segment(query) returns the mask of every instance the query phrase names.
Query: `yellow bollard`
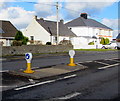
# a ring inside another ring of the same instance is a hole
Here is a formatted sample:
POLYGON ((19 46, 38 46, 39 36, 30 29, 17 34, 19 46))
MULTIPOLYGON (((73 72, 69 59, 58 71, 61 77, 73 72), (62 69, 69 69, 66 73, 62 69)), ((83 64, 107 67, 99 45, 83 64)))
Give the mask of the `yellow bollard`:
POLYGON ((75 51, 74 50, 70 50, 69 52, 70 58, 70 64, 69 62, 68 66, 77 66, 74 62, 74 58, 73 58, 75 54, 75 51))
POLYGON ((74 58, 70 58, 70 64, 69 62, 68 66, 76 66, 76 64, 74 62, 74 58))
POLYGON ((31 68, 31 63, 32 57, 32 53, 26 53, 25 56, 25 58, 27 62, 27 69, 23 72, 26 73, 34 73, 33 69, 32 71, 31 68))
POLYGON ((33 69, 32 71, 31 68, 31 63, 27 63, 27 69, 23 72, 26 73, 34 73, 33 69))

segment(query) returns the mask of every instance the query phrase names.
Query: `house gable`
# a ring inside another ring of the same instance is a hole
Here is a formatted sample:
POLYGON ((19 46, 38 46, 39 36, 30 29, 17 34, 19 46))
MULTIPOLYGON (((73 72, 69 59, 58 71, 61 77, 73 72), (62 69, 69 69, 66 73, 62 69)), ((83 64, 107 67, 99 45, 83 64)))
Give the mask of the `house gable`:
POLYGON ((47 32, 34 18, 32 21, 28 26, 23 32, 23 34, 29 38, 29 40, 31 40, 31 36, 33 36, 35 41, 41 41, 44 45, 45 43, 50 41, 50 33, 47 32))

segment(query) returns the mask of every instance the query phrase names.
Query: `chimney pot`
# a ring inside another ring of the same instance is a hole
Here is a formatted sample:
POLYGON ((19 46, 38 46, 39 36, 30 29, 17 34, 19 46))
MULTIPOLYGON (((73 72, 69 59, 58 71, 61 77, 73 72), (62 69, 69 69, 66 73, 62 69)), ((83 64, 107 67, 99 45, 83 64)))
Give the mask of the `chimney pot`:
POLYGON ((59 21, 62 22, 64 25, 64 20, 62 19, 59 21))
POLYGON ((37 20, 37 16, 34 16, 34 19, 37 20))
POLYGON ((42 18, 40 18, 40 20, 45 20, 42 18))
POLYGON ((87 13, 81 13, 81 15, 79 15, 85 19, 87 19, 87 13))

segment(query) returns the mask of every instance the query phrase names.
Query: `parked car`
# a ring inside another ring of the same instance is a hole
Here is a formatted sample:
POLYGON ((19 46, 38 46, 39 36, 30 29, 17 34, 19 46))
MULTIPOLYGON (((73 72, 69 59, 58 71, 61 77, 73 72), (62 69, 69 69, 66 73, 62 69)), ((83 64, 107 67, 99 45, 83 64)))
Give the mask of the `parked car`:
POLYGON ((116 38, 117 49, 120 50, 120 32, 116 38))
POLYGON ((102 49, 117 49, 117 44, 115 43, 110 43, 106 45, 104 45, 103 44, 102 49))

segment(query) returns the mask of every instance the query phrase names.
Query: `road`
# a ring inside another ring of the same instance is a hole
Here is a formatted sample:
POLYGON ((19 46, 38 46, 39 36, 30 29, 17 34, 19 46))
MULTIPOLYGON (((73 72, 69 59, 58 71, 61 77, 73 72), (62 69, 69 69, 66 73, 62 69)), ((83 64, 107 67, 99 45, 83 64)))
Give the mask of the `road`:
POLYGON ((23 87, 17 87, 10 90, 4 91, 2 96, 3 96, 4 101, 6 99, 18 99, 29 99, 33 100, 35 99, 38 101, 55 101, 62 100, 71 101, 75 101, 73 100, 79 101, 82 99, 113 99, 118 97, 118 68, 120 65, 120 64, 116 65, 114 65, 120 62, 120 59, 112 59, 110 60, 98 60, 90 62, 83 62, 79 64, 86 64, 89 68, 87 69, 72 73, 67 76, 55 78, 47 81, 38 82, 31 84, 33 86, 27 85, 23 87), (110 68, 101 68, 105 66, 100 65, 100 62, 102 61, 102 64, 110 64, 109 67, 110 68), (96 62, 98 63, 97 65, 98 67, 95 66, 96 62))
MULTIPOLYGON (((118 54, 120 54, 120 51, 110 51, 108 52, 92 52, 88 53, 84 52, 86 53, 80 52, 76 52, 75 58, 75 62, 80 62, 89 61, 102 59, 117 58, 118 58, 118 54)), ((41 57, 33 57, 32 63, 32 67, 34 68, 39 67, 43 67, 48 66, 55 65, 63 63, 69 63, 69 55, 65 54, 66 55, 57 56, 41 57)), ((26 61, 23 57, 22 59, 17 59, 9 60, 9 59, 5 61, 2 62, 2 67, 3 71, 9 70, 13 70, 26 69, 26 61)))
MULTIPOLYGON (((118 69, 120 65, 119 63, 120 63, 119 53, 111 51, 111 52, 84 53, 84 54, 77 53, 75 57, 75 61, 79 64, 83 65, 88 66, 88 69, 83 70, 75 72, 60 76, 54 78, 54 77, 47 80, 30 80, 25 78, 17 77, 9 75, 5 72, 3 72, 3 85, 4 87, 8 87, 10 89, 4 89, 2 97, 3 100, 8 99, 15 99, 19 100, 28 99, 40 101, 48 100, 49 101, 59 101, 57 100, 75 101, 73 100, 79 101, 82 99, 118 99, 119 97, 118 92, 119 94, 118 83, 118 69)), ((40 66, 38 67, 46 66, 55 65, 63 63, 68 63, 69 59, 69 56, 65 55, 63 56, 56 56, 44 57, 42 58, 38 57, 33 59, 33 67, 35 67, 40 66)), ((9 60, 3 61, 3 69, 6 70, 14 70, 23 68, 24 70, 23 66, 25 66, 25 60, 20 59, 17 60, 9 60)))

